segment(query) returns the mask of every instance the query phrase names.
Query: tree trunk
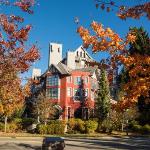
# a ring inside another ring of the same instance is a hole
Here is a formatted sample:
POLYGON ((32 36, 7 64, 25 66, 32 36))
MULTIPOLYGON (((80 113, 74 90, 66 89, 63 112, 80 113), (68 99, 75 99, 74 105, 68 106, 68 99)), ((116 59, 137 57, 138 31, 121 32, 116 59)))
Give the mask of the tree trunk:
POLYGON ((39 124, 40 122, 40 118, 38 114, 37 121, 39 124))
POLYGON ((47 125, 47 119, 45 119, 44 122, 45 125, 47 125))
POLYGON ((8 117, 6 115, 5 117, 5 127, 4 131, 6 134, 7 130, 7 121, 8 117))

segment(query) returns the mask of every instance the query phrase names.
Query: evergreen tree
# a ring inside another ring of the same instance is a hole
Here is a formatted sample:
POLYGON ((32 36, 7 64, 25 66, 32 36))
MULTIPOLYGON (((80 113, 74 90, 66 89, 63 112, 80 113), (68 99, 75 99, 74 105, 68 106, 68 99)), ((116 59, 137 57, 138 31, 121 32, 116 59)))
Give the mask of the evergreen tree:
POLYGON ((80 106, 79 109, 77 109, 75 113, 75 117, 80 118, 84 120, 87 120, 88 118, 88 113, 87 115, 88 110, 86 106, 87 96, 86 95, 86 91, 84 87, 84 81, 82 78, 77 91, 75 94, 77 96, 77 100, 81 101, 80 102, 80 106))
POLYGON ((96 104, 96 115, 99 120, 99 123, 104 121, 107 117, 110 109, 110 93, 108 81, 106 71, 103 69, 102 68, 100 75, 99 83, 99 87, 97 95, 96 104))
POLYGON ((131 43, 130 42, 130 46, 129 51, 130 55, 138 54, 143 55, 150 55, 150 41, 148 33, 141 27, 139 28, 133 27, 135 28, 130 28, 130 31, 135 33, 136 37, 136 38, 135 42, 131 43))
MULTIPOLYGON (((134 43, 130 43, 129 48, 129 55, 135 55, 137 54, 143 56, 150 56, 150 39, 148 34, 142 27, 138 28, 134 27, 135 28, 130 28, 130 31, 135 33, 136 37, 136 39, 134 43)), ((139 116, 139 120, 141 124, 143 124, 150 123, 150 91, 149 94, 147 97, 143 96, 144 95, 139 96, 138 101, 138 106, 140 115, 139 116)), ((124 67, 120 74, 118 80, 119 82, 120 92, 123 92, 123 85, 129 82, 130 82, 129 71, 134 67, 134 63, 133 65, 129 67, 131 68, 128 70, 127 71, 124 67)), ((140 71, 139 73, 138 76, 144 78, 149 77, 149 74, 145 74, 145 76, 141 75, 140 71)), ((142 64, 145 66, 143 66, 146 70, 149 69, 150 66, 147 64, 142 64)))

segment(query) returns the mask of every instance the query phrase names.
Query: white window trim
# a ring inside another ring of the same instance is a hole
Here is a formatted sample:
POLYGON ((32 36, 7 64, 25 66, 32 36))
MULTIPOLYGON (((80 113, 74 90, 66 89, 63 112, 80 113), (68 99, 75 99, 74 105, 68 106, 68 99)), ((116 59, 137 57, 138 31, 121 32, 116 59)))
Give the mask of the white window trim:
POLYGON ((72 76, 68 76, 67 79, 67 83, 72 83, 72 76))
POLYGON ((67 97, 72 97, 72 92, 73 94, 72 89, 71 87, 67 87, 67 97), (68 93, 68 89, 70 93, 69 95, 68 93), (71 92, 70 90, 71 88, 71 92))
POLYGON ((76 82, 78 77, 79 78, 82 80, 82 77, 80 76, 75 76, 74 79, 74 85, 78 85, 80 84, 76 82))

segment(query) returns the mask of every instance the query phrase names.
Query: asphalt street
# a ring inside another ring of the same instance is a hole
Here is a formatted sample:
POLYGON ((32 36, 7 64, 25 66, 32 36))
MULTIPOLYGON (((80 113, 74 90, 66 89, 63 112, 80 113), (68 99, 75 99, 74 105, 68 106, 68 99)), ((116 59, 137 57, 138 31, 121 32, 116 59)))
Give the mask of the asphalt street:
MULTIPOLYGON (((146 137, 100 137, 98 138, 65 138, 65 141, 66 145, 65 150, 90 150, 88 149, 95 150, 150 150, 150 138, 146 137)), ((16 138, 0 137, 0 150, 41 150, 42 141, 43 139, 39 137, 24 137, 16 138)))

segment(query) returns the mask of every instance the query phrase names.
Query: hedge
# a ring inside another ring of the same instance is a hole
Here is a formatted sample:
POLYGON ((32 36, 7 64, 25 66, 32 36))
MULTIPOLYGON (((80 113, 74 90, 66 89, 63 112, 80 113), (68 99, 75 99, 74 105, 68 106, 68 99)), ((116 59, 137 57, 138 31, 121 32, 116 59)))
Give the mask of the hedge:
POLYGON ((37 126, 37 132, 41 134, 58 134, 59 135, 64 134, 65 130, 65 125, 64 121, 59 121, 55 120, 57 121, 52 121, 48 122, 48 125, 45 125, 41 124, 37 126))

